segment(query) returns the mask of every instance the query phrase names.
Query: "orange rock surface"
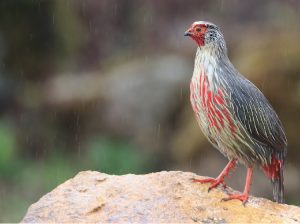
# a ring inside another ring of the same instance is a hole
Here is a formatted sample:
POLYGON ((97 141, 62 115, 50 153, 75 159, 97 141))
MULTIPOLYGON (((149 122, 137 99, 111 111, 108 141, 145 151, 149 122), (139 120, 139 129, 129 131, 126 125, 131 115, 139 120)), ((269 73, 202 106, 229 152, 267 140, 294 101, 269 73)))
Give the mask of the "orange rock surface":
POLYGON ((300 223, 300 208, 296 206, 277 204, 266 199, 249 196, 249 201, 244 208, 241 201, 237 200, 226 201, 220 202, 221 199, 227 196, 226 192, 234 192, 230 187, 225 190, 221 186, 208 192, 207 190, 211 183, 200 184, 191 182, 189 178, 202 178, 192 173, 184 172, 165 172, 153 173, 145 175, 135 175, 131 174, 120 176, 110 175, 102 173, 89 171, 80 172, 80 174, 60 185, 55 189, 41 198, 38 202, 30 206, 27 213, 22 222, 26 223, 31 222, 105 222, 170 222, 175 223, 179 222, 228 223, 300 223))

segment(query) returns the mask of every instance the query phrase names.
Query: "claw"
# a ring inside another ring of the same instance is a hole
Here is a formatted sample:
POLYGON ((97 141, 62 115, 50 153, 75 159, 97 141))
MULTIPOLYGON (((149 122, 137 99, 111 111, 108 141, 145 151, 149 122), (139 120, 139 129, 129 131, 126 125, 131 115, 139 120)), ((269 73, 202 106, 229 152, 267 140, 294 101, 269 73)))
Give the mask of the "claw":
POLYGON ((225 198, 222 198, 220 202, 222 202, 224 200, 225 202, 225 198))
POLYGON ((227 186, 225 185, 227 184, 222 185, 224 186, 224 190, 225 190, 227 186))
POLYGON ((237 199, 242 201, 245 208, 245 204, 247 203, 248 193, 236 194, 228 192, 226 193, 230 196, 226 198, 223 198, 221 201, 223 200, 226 201, 234 199, 237 199))
POLYGON ((230 161, 221 173, 216 179, 208 177, 204 177, 203 179, 199 179, 191 178, 189 179, 195 182, 206 183, 206 182, 210 182, 212 185, 208 188, 208 192, 219 185, 221 182, 224 187, 225 190, 226 186, 224 179, 225 176, 230 177, 228 176, 232 173, 228 172, 232 167, 235 167, 234 164, 235 163, 237 159, 231 159, 230 161))

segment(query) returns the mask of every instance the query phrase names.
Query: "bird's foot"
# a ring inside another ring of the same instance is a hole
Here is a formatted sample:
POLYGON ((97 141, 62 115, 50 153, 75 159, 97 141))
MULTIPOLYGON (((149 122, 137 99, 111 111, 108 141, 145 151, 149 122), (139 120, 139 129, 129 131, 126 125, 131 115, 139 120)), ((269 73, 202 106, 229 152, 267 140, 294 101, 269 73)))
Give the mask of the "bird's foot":
POLYGON ((249 194, 248 193, 247 191, 245 194, 245 192, 241 194, 234 194, 229 192, 227 193, 229 196, 230 197, 222 198, 221 201, 227 201, 233 199, 238 199, 242 201, 245 208, 245 205, 248 199, 249 194))
POLYGON ((195 181, 193 182, 198 182, 203 183, 210 182, 213 184, 208 188, 208 192, 213 188, 217 187, 220 183, 222 183, 225 189, 226 187, 226 185, 224 180, 224 176, 219 176, 218 178, 214 179, 215 178, 206 177, 203 179, 197 179, 191 178, 191 180, 195 181))
POLYGON ((234 170, 236 168, 235 163, 237 159, 231 159, 230 161, 221 173, 216 179, 208 177, 206 177, 203 179, 197 179, 191 178, 194 182, 198 182, 203 183, 210 182, 213 184, 208 188, 208 192, 213 188, 217 187, 218 185, 218 184, 222 183, 224 187, 225 190, 226 186, 224 179, 225 176, 229 177, 230 173, 229 172, 230 169, 234 170))

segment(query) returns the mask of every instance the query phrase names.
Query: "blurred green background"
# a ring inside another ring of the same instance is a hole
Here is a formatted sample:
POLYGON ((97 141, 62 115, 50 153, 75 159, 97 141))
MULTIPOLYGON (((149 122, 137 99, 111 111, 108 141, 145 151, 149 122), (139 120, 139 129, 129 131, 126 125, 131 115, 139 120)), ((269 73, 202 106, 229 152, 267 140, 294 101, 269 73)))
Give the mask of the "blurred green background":
MULTIPOLYGON (((192 75, 196 44, 182 35, 194 21, 204 20, 213 22, 220 27, 227 44, 230 59, 236 68, 263 92, 277 112, 287 133, 288 144, 288 157, 285 168, 286 203, 300 206, 300 85, 300 0, 277 1, 271 0, 236 1, 224 0, 216 1, 174 0, 154 1, 128 0, 81 0, 0 0, 0 222, 20 222, 29 206, 58 185, 73 177, 80 171, 91 170, 120 175, 129 173, 142 174, 166 170, 179 170, 195 172, 200 175, 216 177, 226 165, 227 159, 211 146, 200 131, 189 102, 189 83, 192 75)), ((261 169, 255 169, 250 193, 256 196, 272 199, 271 183, 261 169)), ((246 168, 241 164, 226 182, 230 187, 242 191, 245 183, 246 168)))

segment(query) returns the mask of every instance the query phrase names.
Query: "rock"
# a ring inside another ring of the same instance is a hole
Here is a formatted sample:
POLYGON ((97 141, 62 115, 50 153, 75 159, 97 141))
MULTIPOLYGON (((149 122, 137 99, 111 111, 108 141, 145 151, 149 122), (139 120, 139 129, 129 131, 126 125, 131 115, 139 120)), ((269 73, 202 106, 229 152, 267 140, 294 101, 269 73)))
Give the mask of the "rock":
MULTIPOLYGON (((41 198, 38 202, 30 206, 26 215, 21 223, 46 222, 90 222, 169 222, 186 222, 221 223, 260 223, 264 222, 289 223, 300 223, 300 208, 295 206, 278 204, 262 198, 257 198, 250 196, 245 208, 240 200, 233 200, 225 202, 219 202, 222 198, 226 197, 226 193, 221 186, 208 192, 209 183, 203 184, 191 182, 189 178, 202 178, 192 173, 184 172, 165 172, 153 173, 145 175, 135 175, 131 174, 120 176, 110 175, 97 172, 88 171, 84 172, 80 172, 75 178, 71 179, 60 185, 55 189, 41 198)), ((231 192, 235 191, 228 187, 226 191, 231 192)))

